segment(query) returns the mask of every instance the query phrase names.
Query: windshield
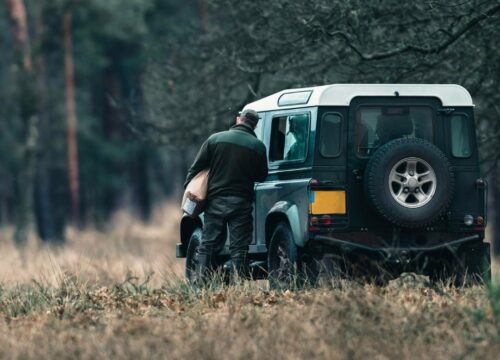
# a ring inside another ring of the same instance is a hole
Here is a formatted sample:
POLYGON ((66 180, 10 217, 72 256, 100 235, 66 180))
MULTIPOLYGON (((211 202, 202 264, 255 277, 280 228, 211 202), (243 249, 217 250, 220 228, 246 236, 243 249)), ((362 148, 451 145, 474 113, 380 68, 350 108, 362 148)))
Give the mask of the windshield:
POLYGON ((427 106, 367 106, 358 108, 356 115, 356 146, 358 154, 362 156, 369 156, 380 146, 392 140, 399 138, 421 138, 432 142, 433 134, 433 113, 431 108, 427 106))

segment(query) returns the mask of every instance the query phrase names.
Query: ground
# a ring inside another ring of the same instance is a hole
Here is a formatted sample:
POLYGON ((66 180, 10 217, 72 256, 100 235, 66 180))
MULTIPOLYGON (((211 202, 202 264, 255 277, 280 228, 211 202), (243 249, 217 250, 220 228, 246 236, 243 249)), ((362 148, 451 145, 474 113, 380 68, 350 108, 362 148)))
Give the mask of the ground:
POLYGON ((278 359, 321 358, 336 359, 387 358, 416 359, 455 358, 460 359, 495 358, 500 350, 500 289, 495 286, 476 286, 459 289, 441 284, 433 287, 423 278, 409 274, 383 287, 335 279, 328 280, 318 289, 279 292, 269 291, 265 282, 247 283, 230 287, 213 286, 203 291, 196 290, 186 284, 182 277, 183 262, 175 259, 174 254, 179 216, 176 206, 170 205, 161 210, 150 225, 142 225, 125 214, 119 215, 107 231, 69 231, 67 246, 57 248, 41 246, 32 239, 26 249, 20 251, 11 245, 9 229, 1 230, 0 252, 0 358, 131 358, 176 358, 232 359, 245 358, 278 359))

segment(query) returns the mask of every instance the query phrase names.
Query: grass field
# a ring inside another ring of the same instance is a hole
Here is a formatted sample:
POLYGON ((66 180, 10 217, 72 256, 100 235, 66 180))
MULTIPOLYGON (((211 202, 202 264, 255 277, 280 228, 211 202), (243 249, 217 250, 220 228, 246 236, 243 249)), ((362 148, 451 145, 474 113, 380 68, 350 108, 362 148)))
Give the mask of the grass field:
POLYGON ((89 359, 104 358, 279 359, 323 358, 328 359, 426 359, 447 358, 458 359, 497 358, 500 351, 500 288, 478 286, 461 289, 444 286, 429 286, 424 279, 410 276, 393 281, 384 287, 334 280, 317 289, 310 290, 278 292, 269 291, 265 282, 248 283, 231 287, 214 287, 204 290, 196 290, 187 285, 182 278, 183 263, 174 258, 174 245, 177 240, 178 213, 175 206, 166 206, 148 227, 138 223, 125 214, 119 215, 106 233, 94 231, 70 232, 66 247, 52 248, 41 245, 32 239, 25 250, 20 251, 12 245, 8 228, 0 231, 0 358, 78 358, 89 359))

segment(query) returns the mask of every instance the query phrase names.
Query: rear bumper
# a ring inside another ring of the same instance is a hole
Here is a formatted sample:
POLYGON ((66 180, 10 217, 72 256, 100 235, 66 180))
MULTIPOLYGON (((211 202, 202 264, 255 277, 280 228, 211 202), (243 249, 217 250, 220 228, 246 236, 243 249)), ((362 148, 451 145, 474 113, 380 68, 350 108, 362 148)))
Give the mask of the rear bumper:
MULTIPOLYGON (((479 242, 483 238, 478 234, 476 234, 435 245, 418 247, 374 247, 343 240, 337 239, 327 236, 319 235, 315 236, 314 241, 319 243, 339 249, 343 254, 356 253, 363 253, 377 258, 385 262, 397 264, 409 264, 418 261, 422 255, 443 252, 449 252, 454 253, 462 246, 479 242)), ((486 247, 490 244, 484 244, 486 247)))

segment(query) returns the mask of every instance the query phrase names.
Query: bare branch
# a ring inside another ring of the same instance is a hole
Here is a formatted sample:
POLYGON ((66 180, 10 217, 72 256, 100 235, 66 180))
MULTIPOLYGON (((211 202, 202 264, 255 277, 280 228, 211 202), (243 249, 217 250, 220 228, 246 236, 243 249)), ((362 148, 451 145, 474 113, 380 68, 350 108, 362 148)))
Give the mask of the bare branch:
POLYGON ((436 54, 441 52, 454 43, 463 35, 480 23, 482 21, 500 11, 500 3, 490 9, 474 17, 457 31, 451 34, 447 40, 433 47, 424 47, 413 45, 407 45, 390 51, 368 54, 363 53, 356 45, 354 45, 349 36, 344 31, 336 31, 330 34, 330 36, 341 36, 346 42, 348 47, 352 49, 361 59, 366 61, 373 60, 379 60, 388 58, 409 52, 415 52, 425 54, 436 54))

